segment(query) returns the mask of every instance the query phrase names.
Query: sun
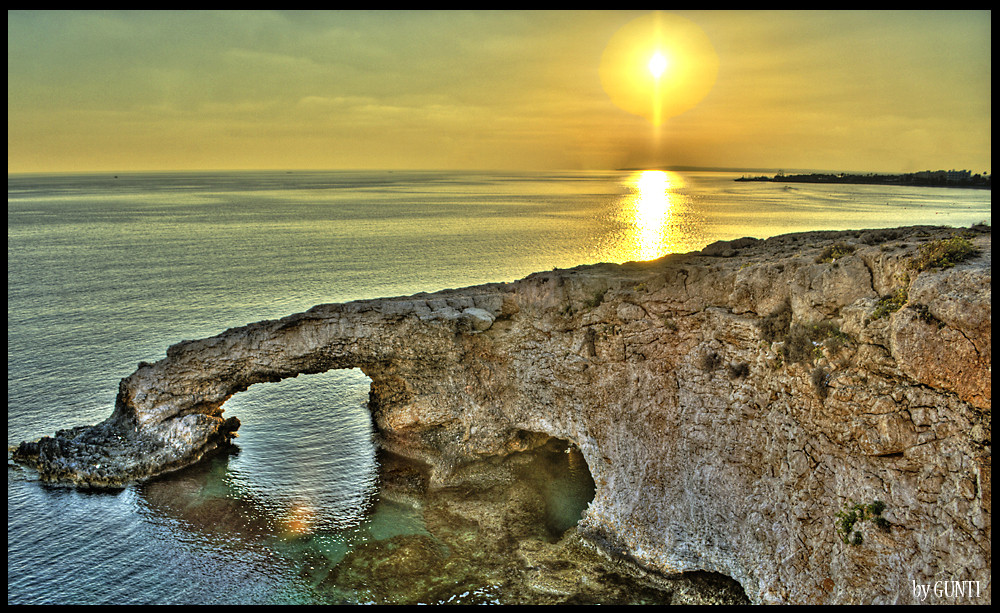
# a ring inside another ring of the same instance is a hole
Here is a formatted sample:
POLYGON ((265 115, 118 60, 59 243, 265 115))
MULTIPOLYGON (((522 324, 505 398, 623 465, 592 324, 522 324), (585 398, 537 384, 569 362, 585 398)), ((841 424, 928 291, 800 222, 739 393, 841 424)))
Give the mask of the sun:
POLYGON ((668 66, 668 60, 657 50, 650 59, 648 66, 650 72, 654 78, 659 79, 668 66))
POLYGON ((691 109, 705 98, 714 85, 719 69, 718 55, 705 32, 694 22, 673 14, 656 12, 633 20, 620 29, 610 40, 601 58, 600 76, 603 87, 613 102, 622 109, 648 119, 655 125, 691 109))

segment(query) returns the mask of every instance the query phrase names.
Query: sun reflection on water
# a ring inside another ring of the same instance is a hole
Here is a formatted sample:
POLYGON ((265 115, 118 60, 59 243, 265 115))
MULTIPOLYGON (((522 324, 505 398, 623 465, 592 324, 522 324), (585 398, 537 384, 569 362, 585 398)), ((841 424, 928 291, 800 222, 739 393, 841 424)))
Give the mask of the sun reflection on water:
POLYGON ((284 538, 293 538, 303 536, 310 534, 314 531, 316 511, 313 505, 308 500, 299 499, 293 504, 291 508, 283 519, 283 525, 284 529, 283 534, 284 538))
POLYGON ((647 260, 654 259, 664 254, 663 248, 671 211, 671 203, 669 191, 670 183, 667 173, 662 171, 643 171, 636 182, 638 192, 634 202, 637 250, 638 260, 647 260))
POLYGON ((617 261, 646 261, 656 259, 669 253, 678 252, 681 248, 678 224, 674 220, 682 203, 682 197, 675 192, 683 185, 683 179, 676 173, 657 170, 640 171, 629 177, 627 184, 630 192, 623 200, 621 213, 623 222, 627 227, 626 235, 619 241, 617 261))

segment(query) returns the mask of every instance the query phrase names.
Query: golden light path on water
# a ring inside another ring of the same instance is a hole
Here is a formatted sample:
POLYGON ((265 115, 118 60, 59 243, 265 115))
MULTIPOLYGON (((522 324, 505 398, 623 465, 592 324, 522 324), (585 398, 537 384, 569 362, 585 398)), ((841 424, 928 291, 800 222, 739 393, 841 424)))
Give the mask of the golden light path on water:
POLYGON ((659 258, 669 253, 689 251, 691 247, 685 243, 677 217, 684 204, 684 197, 676 192, 683 186, 683 179, 679 174, 661 170, 646 170, 631 175, 627 181, 628 195, 624 197, 621 212, 622 222, 628 228, 616 247, 615 260, 620 261, 646 261, 659 258))

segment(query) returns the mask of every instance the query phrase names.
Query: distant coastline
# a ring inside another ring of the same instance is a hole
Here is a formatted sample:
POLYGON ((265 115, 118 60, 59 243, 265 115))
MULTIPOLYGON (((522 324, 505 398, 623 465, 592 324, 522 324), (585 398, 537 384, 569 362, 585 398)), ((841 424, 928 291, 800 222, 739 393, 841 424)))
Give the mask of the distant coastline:
POLYGON ((743 182, 821 183, 893 185, 924 187, 950 187, 984 189, 991 190, 991 175, 974 174, 968 170, 939 170, 900 174, 885 174, 817 173, 786 175, 780 171, 772 177, 764 175, 739 177, 734 181, 743 182))

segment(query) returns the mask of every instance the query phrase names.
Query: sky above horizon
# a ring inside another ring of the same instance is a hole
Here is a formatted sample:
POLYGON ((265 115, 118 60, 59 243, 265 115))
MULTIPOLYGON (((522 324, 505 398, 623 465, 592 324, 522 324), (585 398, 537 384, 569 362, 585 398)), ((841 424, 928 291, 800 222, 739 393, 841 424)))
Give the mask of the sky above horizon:
POLYGON ((660 84, 690 57, 712 54, 711 64, 683 77, 676 92, 699 91, 689 109, 655 121, 626 109, 607 80, 625 70, 609 60, 612 40, 637 38, 633 26, 650 20, 649 11, 413 11, 277 12, 265 11, 8 11, 8 173, 148 170, 269 169, 601 169, 670 166, 838 170, 852 172, 903 172, 951 168, 991 173, 991 11, 673 11, 666 18, 693 26, 710 45, 681 47, 637 95, 670 96, 660 84))

